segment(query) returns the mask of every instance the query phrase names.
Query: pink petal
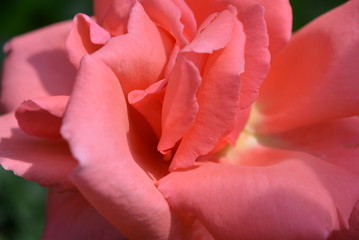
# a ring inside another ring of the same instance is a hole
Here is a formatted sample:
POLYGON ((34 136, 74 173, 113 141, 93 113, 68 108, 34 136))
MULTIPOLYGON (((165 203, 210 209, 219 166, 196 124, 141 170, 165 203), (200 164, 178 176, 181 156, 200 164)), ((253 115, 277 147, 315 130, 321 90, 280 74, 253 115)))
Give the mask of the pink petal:
POLYGON ((44 240, 78 240, 82 239, 91 240, 125 240, 126 238, 113 226, 108 222, 77 192, 59 192, 55 189, 50 188, 47 201, 46 226, 42 238, 44 240))
POLYGON ((359 166, 358 162, 359 150, 359 118, 357 117, 335 120, 310 126, 301 128, 287 132, 261 137, 269 145, 281 148, 305 152, 311 154, 329 162, 344 168, 347 170, 359 175, 359 166))
POLYGON ((170 55, 173 45, 172 39, 156 26, 148 17, 140 3, 136 2, 131 11, 128 27, 128 34, 113 38, 101 49, 94 53, 97 58, 101 58, 115 73, 118 78, 121 82, 122 87, 126 95, 133 90, 144 89, 163 78, 165 67, 170 55))
POLYGON ((359 85, 357 81, 359 74, 359 69, 356 64, 359 54, 359 24, 358 20, 359 6, 359 1, 348 1, 347 3, 320 17, 294 35, 290 43, 275 59, 272 65, 270 73, 261 90, 261 96, 258 103, 259 114, 256 125, 258 132, 274 132, 283 131, 331 119, 359 115, 359 85))
MULTIPOLYGON (((278 0, 274 1, 260 0, 214 0, 210 1, 202 0, 186 0, 187 3, 194 12, 198 23, 201 23, 206 17, 214 12, 218 12, 221 11, 231 4, 237 7, 239 13, 238 17, 243 22, 245 31, 251 29, 245 25, 246 18, 251 18, 250 13, 258 4, 263 5, 265 12, 265 18, 268 29, 270 44, 269 48, 272 55, 275 55, 288 41, 291 35, 292 19, 291 7, 288 0, 278 0)), ((252 39, 248 39, 248 42, 252 42, 252 39)), ((254 34, 251 37, 257 38, 254 34)))
POLYGON ((127 26, 130 13, 132 8, 135 3, 135 0, 94 0, 94 6, 95 16, 98 23, 112 34, 112 36, 118 36, 127 33, 127 26))
POLYGON ((128 99, 129 103, 138 111, 142 114, 151 126, 154 131, 159 138, 162 132, 161 125, 162 106, 163 101, 164 93, 165 86, 167 82, 166 79, 163 79, 150 85, 147 89, 143 90, 134 90, 128 94, 128 99))
POLYGON ((83 195, 94 207, 98 211, 127 237, 131 239, 167 239, 171 233, 178 234, 178 227, 173 225, 176 220, 170 212, 168 205, 156 188, 151 177, 158 178, 166 174, 167 165, 161 160, 161 156, 155 149, 156 138, 148 132, 148 127, 143 119, 127 107, 120 84, 116 76, 108 66, 94 56, 88 55, 82 61, 73 94, 70 100, 67 113, 65 117, 62 132, 63 136, 69 141, 73 154, 79 162, 79 167, 72 173, 72 179, 83 195))
POLYGON ((190 128, 193 123, 198 111, 198 105, 196 95, 202 79, 198 69, 193 63, 184 57, 180 57, 177 61, 176 66, 171 75, 165 95, 163 108, 162 119, 162 132, 160 141, 157 148, 163 153, 172 148, 183 136, 190 128))
POLYGON ((142 0, 140 1, 147 13, 151 19, 153 21, 162 27, 174 37, 179 45, 183 47, 184 45, 188 43, 188 39, 186 37, 192 38, 195 30, 196 24, 193 14, 191 14, 181 1, 177 1, 177 4, 172 1, 164 0, 142 0), (187 25, 186 33, 191 36, 184 36, 185 27, 182 21, 187 25), (181 10, 186 11, 182 14, 181 10))
POLYGON ((67 176, 76 166, 76 162, 72 157, 65 141, 49 141, 31 137, 25 134, 18 128, 16 120, 13 113, 8 114, 0 117, 0 134, 1 138, 0 145, 0 163, 5 169, 14 171, 15 174, 24 178, 27 180, 36 182, 43 186, 56 186, 61 188, 59 189, 70 189, 74 188, 72 184, 68 179, 67 176))
POLYGON ((78 67, 83 56, 87 54, 91 54, 103 46, 111 37, 110 33, 108 32, 100 26, 93 20, 85 14, 77 14, 74 19, 73 26, 72 30, 67 38, 66 45, 68 52, 70 60, 76 67, 78 67))
POLYGON ((65 45, 65 40, 71 28, 71 22, 64 22, 58 24, 52 25, 12 39, 5 47, 5 51, 9 54, 5 61, 4 66, 1 100, 2 105, 5 111, 10 111, 15 109, 22 101, 36 97, 42 97, 52 95, 70 95, 75 75, 75 70, 68 60, 65 45))
POLYGON ((39 137, 52 139, 61 138, 60 129, 62 121, 62 117, 64 113, 69 97, 67 96, 55 96, 51 97, 39 98, 26 101, 21 104, 16 111, 15 115, 18 121, 19 127, 25 132, 30 135, 39 137))
POLYGON ((244 65, 244 48, 245 38, 242 27, 239 21, 235 19, 232 38, 228 45, 224 48, 215 52, 209 56, 204 71, 202 84, 197 96, 199 106, 199 110, 193 125, 183 138, 172 161, 170 169, 172 170, 182 167, 187 167, 193 164, 197 157, 204 155, 213 150, 218 141, 227 135, 232 131, 236 118, 237 111, 239 107, 240 76, 243 71, 244 65))
POLYGON ((250 162, 254 166, 243 166, 208 162, 199 164, 185 170, 171 173, 159 181, 158 187, 169 203, 171 208, 180 212, 188 212, 198 218, 216 239, 326 239, 332 231, 344 226, 349 226, 347 222, 354 206, 359 197, 358 176, 310 155, 302 153, 279 150, 255 148, 243 155, 231 156, 240 160, 250 162))

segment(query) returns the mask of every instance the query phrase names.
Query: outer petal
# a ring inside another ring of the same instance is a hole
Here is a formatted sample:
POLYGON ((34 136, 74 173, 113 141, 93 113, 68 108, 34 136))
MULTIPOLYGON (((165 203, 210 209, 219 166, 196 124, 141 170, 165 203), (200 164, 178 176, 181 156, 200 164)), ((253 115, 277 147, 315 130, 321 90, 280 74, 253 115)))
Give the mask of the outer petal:
POLYGON ((189 169, 171 173, 159 181, 158 187, 175 211, 189 212, 199 219, 213 235, 217 239, 326 239, 332 231, 337 229, 341 226, 348 226, 348 220, 355 203, 359 198, 359 180, 358 176, 319 159, 306 154, 272 149, 262 149, 257 148, 245 155, 237 156, 242 161, 247 161, 254 166, 243 166, 206 162, 189 169))
POLYGON ((359 76, 359 70, 357 63, 359 52, 359 24, 358 20, 359 14, 359 1, 349 1, 343 5, 324 15, 302 29, 293 37, 290 43, 276 58, 272 65, 270 73, 261 90, 261 96, 258 103, 258 109, 259 113, 257 127, 260 132, 276 132, 312 124, 318 122, 336 118, 347 117, 359 114, 359 85, 357 80, 359 76))
POLYGON ((260 138, 263 143, 273 146, 277 148, 282 148, 291 150, 302 151, 313 155, 342 167, 349 171, 350 171, 359 175, 359 164, 358 160, 359 152, 359 117, 351 117, 353 118, 342 119, 331 121, 297 129, 287 132, 265 136, 260 138))
POLYGON ((91 240, 125 240, 126 238, 113 226, 100 215, 96 211, 78 192, 59 192, 55 189, 50 188, 47 201, 46 226, 41 240, 78 240, 82 239, 91 240))
POLYGON ((60 129, 62 121, 62 117, 66 108, 69 97, 67 96, 55 96, 53 97, 39 98, 23 102, 16 111, 15 115, 18 121, 20 128, 25 132, 30 135, 46 138, 52 139, 61 138, 60 129))
POLYGON ((108 66, 93 56, 88 56, 83 59, 74 90, 63 125, 62 134, 70 143, 73 154, 79 162, 79 168, 71 175, 74 182, 88 201, 108 220, 113 224, 127 237, 131 239, 167 239, 171 233, 178 234, 178 227, 175 226, 167 203, 155 187, 150 176, 159 177, 165 173, 167 166, 162 164, 161 155, 156 152, 155 148, 156 138, 145 132, 150 127, 137 115, 133 115, 132 110, 127 108, 123 93, 117 78, 108 66), (128 121, 131 116, 131 125, 128 121))
POLYGON ((12 39, 5 47, 5 51, 9 54, 4 64, 3 81, 1 96, 1 102, 5 111, 10 111, 15 109, 22 101, 36 97, 42 97, 52 95, 70 95, 75 75, 75 70, 68 60, 65 45, 65 40, 71 28, 71 22, 64 22, 58 24, 52 25, 12 39))
POLYGON ((70 189, 74 187, 68 180, 67 175, 76 167, 76 162, 72 157, 66 142, 62 141, 48 141, 28 136, 19 129, 13 113, 8 114, 0 117, 0 134, 1 138, 0 145, 0 163, 5 169, 14 171, 15 174, 24 178, 27 180, 34 181, 44 186, 58 186, 62 189, 70 189))
POLYGON ((153 83, 162 79, 165 71, 165 67, 173 47, 173 42, 168 35, 161 30, 151 21, 140 3, 137 1, 131 11, 128 27, 128 34, 113 38, 102 48, 93 54, 102 59, 113 71, 121 82, 122 88, 126 95, 133 90, 144 90, 153 83))

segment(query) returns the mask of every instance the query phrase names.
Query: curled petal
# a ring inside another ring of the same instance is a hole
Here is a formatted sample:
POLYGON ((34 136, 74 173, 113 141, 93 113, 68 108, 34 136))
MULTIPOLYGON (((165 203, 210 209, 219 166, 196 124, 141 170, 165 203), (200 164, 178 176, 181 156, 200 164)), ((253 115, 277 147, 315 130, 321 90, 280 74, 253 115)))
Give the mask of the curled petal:
POLYGON ((245 38, 241 23, 236 19, 232 19, 234 20, 232 37, 230 42, 223 49, 216 51, 209 56, 204 70, 202 83, 197 95, 199 110, 195 120, 191 128, 183 138, 172 161, 170 169, 172 170, 183 167, 187 167, 193 164, 197 157, 205 155, 212 151, 217 143, 232 131, 236 120, 236 115, 239 108, 240 94, 239 96, 241 82, 240 77, 244 69, 244 48, 245 38))
POLYGON ((73 23, 73 27, 66 41, 66 45, 69 55, 70 60, 74 65, 74 66, 78 67, 83 56, 87 54, 91 54, 100 48, 109 40, 111 36, 109 32, 108 32, 100 26, 93 20, 85 14, 77 14, 74 19, 73 23))
POLYGON ((166 33, 155 25, 148 16, 140 3, 136 2, 131 10, 128 26, 128 34, 112 38, 104 47, 94 53, 97 58, 101 58, 113 71, 121 82, 122 88, 126 96, 130 92, 134 90, 143 90, 152 84, 163 79, 166 64, 169 58, 174 42, 166 33))
POLYGON ((61 138, 60 130, 62 119, 67 103, 69 96, 55 96, 53 97, 39 98, 26 101, 21 104, 16 111, 15 115, 18 121, 20 128, 25 132, 30 135, 39 137, 52 139, 61 138))

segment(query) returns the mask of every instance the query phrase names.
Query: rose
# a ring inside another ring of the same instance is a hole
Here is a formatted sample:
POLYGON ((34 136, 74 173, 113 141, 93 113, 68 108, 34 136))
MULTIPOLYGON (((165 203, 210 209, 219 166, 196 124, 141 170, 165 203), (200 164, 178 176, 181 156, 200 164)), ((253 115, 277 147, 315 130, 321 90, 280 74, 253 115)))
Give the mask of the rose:
POLYGON ((48 211, 44 239, 120 239, 120 233, 131 239, 192 239, 198 237, 205 239, 316 239, 357 237, 358 167, 358 118, 358 94, 356 59, 358 39, 356 15, 359 10, 358 1, 353 0, 318 19, 300 31, 287 43, 290 33, 290 5, 285 1, 276 0, 275 5, 266 1, 143 1, 95 1, 96 21, 83 14, 77 15, 73 21, 51 26, 14 39, 7 46, 9 53, 4 70, 2 102, 8 114, 0 118, 2 139, 0 144, 1 164, 24 178, 49 187, 48 211), (270 66, 269 72, 248 122, 248 114, 270 66), (16 121, 12 112, 22 100, 26 100, 16 110, 16 121), (235 147, 227 146, 237 142, 235 147))

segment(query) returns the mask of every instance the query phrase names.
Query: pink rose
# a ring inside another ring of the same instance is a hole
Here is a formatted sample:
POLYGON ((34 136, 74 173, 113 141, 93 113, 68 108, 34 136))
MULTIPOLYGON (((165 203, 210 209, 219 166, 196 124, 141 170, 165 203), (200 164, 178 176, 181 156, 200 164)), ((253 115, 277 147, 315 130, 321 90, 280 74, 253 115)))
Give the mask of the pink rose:
POLYGON ((359 70, 357 63, 359 56, 359 0, 352 0, 315 20, 291 37, 291 9, 288 0, 102 0, 95 3, 95 18, 78 13, 73 21, 56 24, 13 39, 4 47, 9 54, 5 63, 1 102, 7 114, 0 117, 0 161, 2 166, 22 177, 48 187, 47 218, 43 239, 266 239, 359 239, 359 118, 359 70))

